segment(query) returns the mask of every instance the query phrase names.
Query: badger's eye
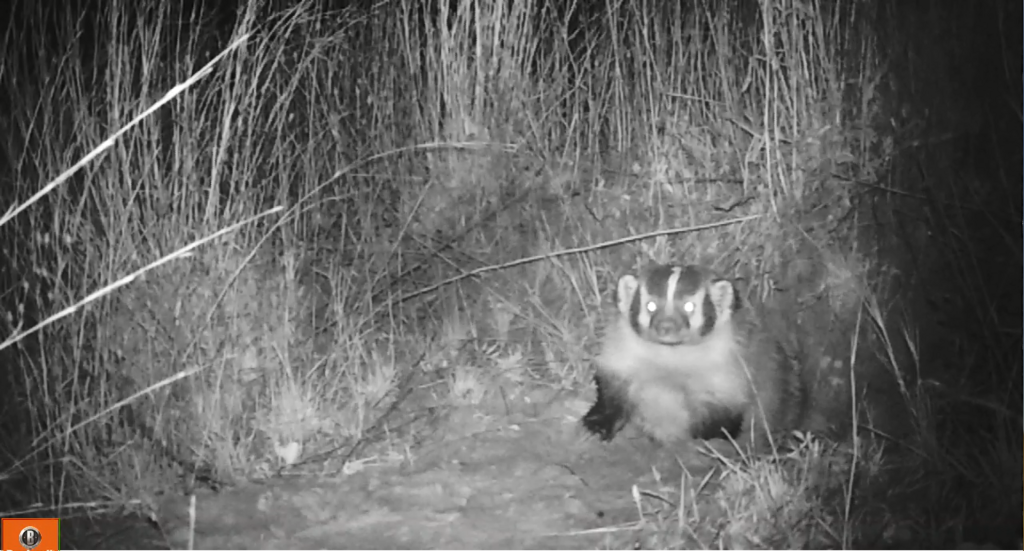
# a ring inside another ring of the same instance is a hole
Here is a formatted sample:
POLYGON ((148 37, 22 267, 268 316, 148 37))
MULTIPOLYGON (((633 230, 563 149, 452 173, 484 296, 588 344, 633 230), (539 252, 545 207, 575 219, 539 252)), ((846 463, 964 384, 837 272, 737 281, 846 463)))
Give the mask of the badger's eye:
POLYGON ((646 310, 650 313, 654 313, 658 308, 657 303, 653 301, 649 301, 646 305, 646 310))
POLYGON ((683 304, 683 309, 687 314, 691 314, 695 312, 696 307, 694 302, 692 301, 688 301, 683 304))

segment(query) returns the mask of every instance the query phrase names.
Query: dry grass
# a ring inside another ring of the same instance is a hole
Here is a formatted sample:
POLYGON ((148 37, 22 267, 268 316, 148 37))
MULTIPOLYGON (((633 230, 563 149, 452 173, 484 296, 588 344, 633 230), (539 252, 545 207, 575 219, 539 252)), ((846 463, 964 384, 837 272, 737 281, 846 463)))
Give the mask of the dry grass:
MULTIPOLYGON (((6 213, 0 220, 4 259, 4 383, 17 390, 5 404, 0 481, 17 491, 5 510, 40 502, 61 512, 78 500, 123 506, 182 485, 229 483, 294 468, 343 468, 369 440, 403 437, 380 426, 414 383, 453 405, 500 400, 499 387, 584 387, 607 293, 618 274, 648 260, 700 261, 744 280, 749 293, 775 305, 804 350, 815 388, 817 432, 784 457, 727 464, 710 504, 726 520, 709 534, 695 530, 707 512, 691 506, 695 480, 676 484, 671 515, 648 515, 657 545, 850 547, 939 535, 935 545, 968 539, 957 527, 1019 509, 1021 484, 1000 491, 1020 469, 1019 354, 1020 327, 1003 288, 988 280, 990 252, 972 242, 978 206, 1015 196, 1013 181, 932 179, 923 191, 902 178, 885 183, 914 149, 966 133, 953 116, 947 129, 921 127, 902 90, 920 78, 917 53, 951 31, 938 5, 905 14, 885 3, 703 0, 685 9, 640 2, 568 7, 530 2, 395 2, 328 15, 301 1, 279 11, 250 3, 228 29, 160 0, 145 11, 117 0, 86 22, 69 10, 44 34, 44 12, 23 5, 25 26, 5 30, 0 99, 10 113, 0 131, 6 213), (953 334, 926 318, 920 304, 941 296, 918 275, 949 268, 961 323, 953 334), (984 431, 945 413, 961 406, 984 411, 984 431), (933 477, 926 493, 916 479, 878 486, 912 471, 933 477), (954 368, 989 369, 974 388, 954 368), (947 510, 902 507, 945 499, 947 510), (895 34, 902 22, 913 21, 916 33, 895 34)), ((1019 236, 996 232, 984 238, 1000 253, 1020 260, 1019 236)), ((934 86, 931 114, 962 100, 934 86)), ((990 216, 1020 221, 1013 208, 990 216)), ((934 72, 955 82, 953 65, 934 72)), ((927 162, 947 159, 938 147, 927 162)))

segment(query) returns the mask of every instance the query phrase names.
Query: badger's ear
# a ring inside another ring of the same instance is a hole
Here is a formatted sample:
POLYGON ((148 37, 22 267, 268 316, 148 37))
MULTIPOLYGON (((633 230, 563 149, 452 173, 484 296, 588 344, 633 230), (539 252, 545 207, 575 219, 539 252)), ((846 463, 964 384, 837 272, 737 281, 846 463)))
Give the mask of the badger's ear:
POLYGON ((730 318, 732 313, 736 311, 739 307, 739 298, 732 282, 726 279, 719 279, 711 282, 709 289, 709 294, 717 316, 720 321, 724 321, 730 318))
POLYGON ((634 275, 626 274, 621 277, 618 282, 617 293, 618 310, 624 315, 628 316, 630 311, 634 296, 638 287, 638 281, 634 275))

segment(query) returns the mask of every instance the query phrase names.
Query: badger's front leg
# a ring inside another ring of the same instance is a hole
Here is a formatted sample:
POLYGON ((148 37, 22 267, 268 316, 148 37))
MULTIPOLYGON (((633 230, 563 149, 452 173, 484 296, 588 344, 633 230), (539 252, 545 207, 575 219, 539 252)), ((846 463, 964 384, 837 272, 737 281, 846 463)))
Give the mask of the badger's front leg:
POLYGON ((583 419, 583 424, 586 429, 593 434, 599 436, 602 441, 610 441, 628 422, 632 414, 633 407, 629 401, 629 395, 628 382, 619 377, 598 371, 594 376, 597 392, 597 397, 595 402, 583 419))

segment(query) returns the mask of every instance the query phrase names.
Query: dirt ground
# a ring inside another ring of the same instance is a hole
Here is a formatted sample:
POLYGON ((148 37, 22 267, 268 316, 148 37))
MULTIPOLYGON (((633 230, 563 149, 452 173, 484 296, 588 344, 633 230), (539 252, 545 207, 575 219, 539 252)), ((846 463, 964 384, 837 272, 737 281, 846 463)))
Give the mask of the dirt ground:
MULTIPOLYGON (((404 454, 390 453, 391 459, 350 463, 349 472, 307 473, 256 481, 218 491, 196 491, 194 533, 189 522, 190 496, 169 494, 158 499, 155 523, 136 517, 65 521, 64 548, 147 549, 188 548, 190 532, 196 549, 352 549, 645 548, 667 544, 649 539, 666 536, 664 531, 641 521, 633 488, 636 484, 645 518, 653 518, 652 512, 673 514, 682 483, 699 483, 714 463, 696 451, 679 455, 651 444, 645 437, 627 431, 608 445, 584 433, 577 420, 589 404, 582 398, 555 398, 547 404, 504 414, 468 407, 453 411, 420 446, 404 454)), ((685 534, 675 534, 676 545, 690 538, 713 538, 713 512, 685 534)), ((368 460, 384 449, 361 455, 368 460)))

